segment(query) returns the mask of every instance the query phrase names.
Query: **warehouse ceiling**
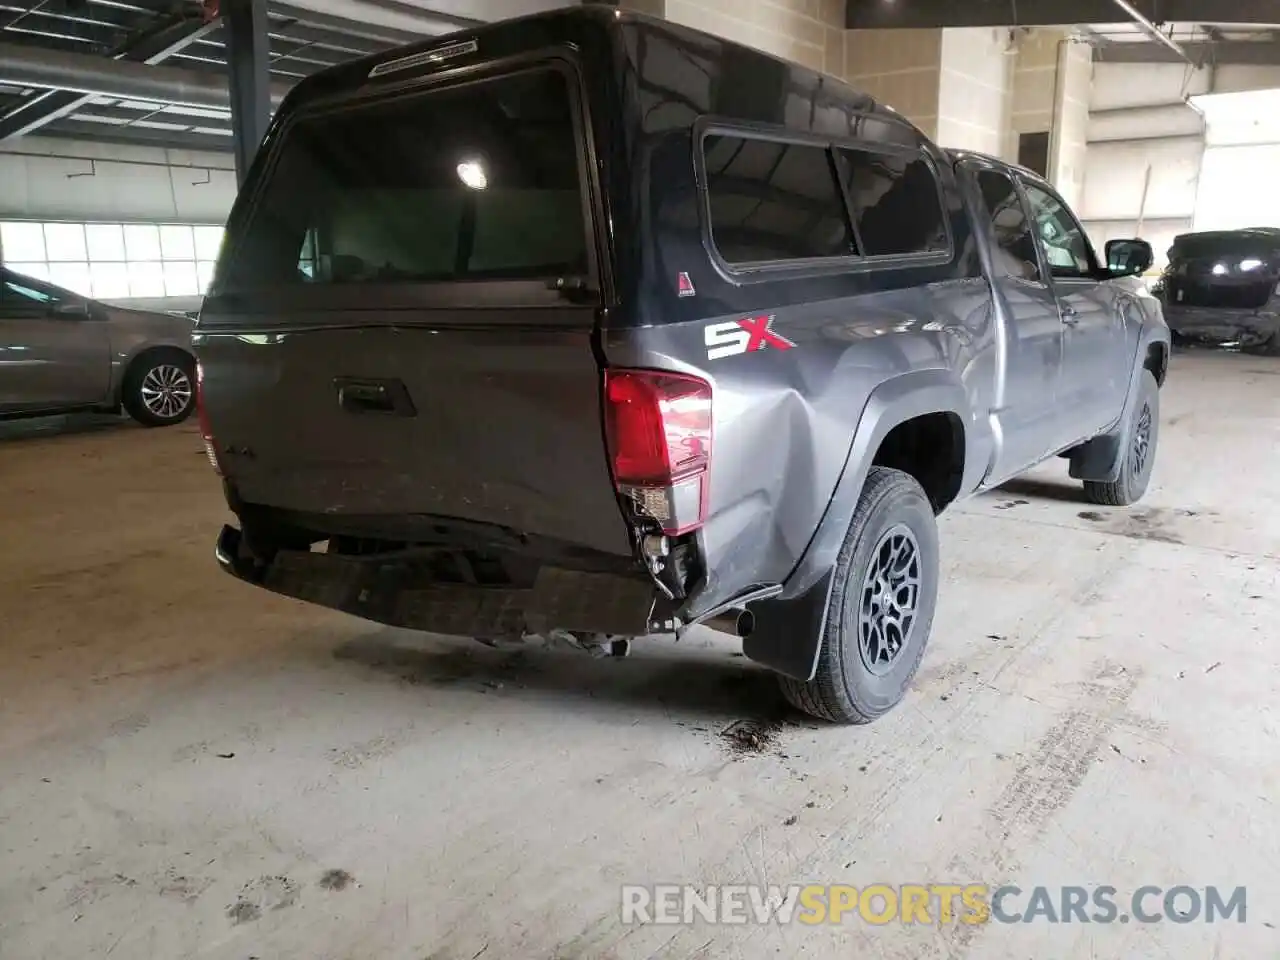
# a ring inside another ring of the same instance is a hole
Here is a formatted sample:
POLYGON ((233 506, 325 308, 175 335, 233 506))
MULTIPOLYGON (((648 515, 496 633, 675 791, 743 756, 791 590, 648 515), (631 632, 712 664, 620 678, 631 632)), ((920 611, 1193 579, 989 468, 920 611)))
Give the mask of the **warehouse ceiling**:
MULTIPOLYGON (((980 26, 1034 26, 1076 24, 1105 24, 1128 18, 1116 0, 929 0, 847 0, 846 12, 847 26, 852 29, 883 28, 924 28, 980 26)), ((1149 20, 1157 22, 1189 22, 1255 24, 1274 23, 1280 16, 1280 4, 1275 0, 1129 0, 1127 5, 1149 20)))
MULTIPOLYGON (((96 93, 77 65, 95 66, 87 59, 129 61, 135 76, 149 64, 157 76, 176 68, 189 79, 205 82, 188 86, 222 91, 226 85, 227 37, 213 0, 9 0, 0 0, 0 141, 31 134, 192 149, 231 150, 230 107, 203 95, 182 103, 96 93), (18 69, 19 56, 42 58, 52 79, 38 87, 18 69), (70 65, 59 80, 57 73, 63 60, 70 65), (66 83, 66 89, 53 88, 54 82, 66 83)), ((268 0, 271 77, 277 89, 333 64, 481 22, 465 11, 482 5, 472 0, 445 0, 412 4, 398 0, 268 0)), ((483 5, 488 20, 559 5, 555 0, 490 0, 483 5)))
POLYGON ((1198 66, 1231 64, 1280 65, 1280 0, 1125 0, 965 0, 847 0, 846 21, 850 29, 874 29, 1005 26, 1013 27, 1074 26, 1094 45, 1096 60, 1136 63, 1188 62, 1198 66), (1153 32, 1158 31, 1175 44, 1160 40, 1153 32), (1147 21, 1144 26, 1134 22, 1138 17, 1147 21))
MULTIPOLYGON (((1219 65, 1234 64, 1280 66, 1280 24, 1168 23, 1160 25, 1161 31, 1181 49, 1186 59, 1197 65, 1219 65)), ((1170 47, 1157 42, 1137 25, 1130 23, 1081 25, 1079 32, 1094 45, 1095 60, 1107 62, 1152 63, 1185 61, 1170 47)), ((1280 22, 1280 0, 1277 0, 1273 18, 1280 22)))
MULTIPOLYGON (((227 36, 215 0, 0 0, 0 141, 31 134, 192 149, 231 150, 230 103, 226 96, 227 36), (108 67, 127 78, 118 88, 103 85, 91 75, 108 67), (185 85, 193 94, 182 99, 145 93, 150 87, 170 89, 185 85)), ((1133 0, 1128 9, 1155 22, 1180 50, 1129 21, 1118 0, 847 0, 846 20, 850 28, 1075 25, 1094 46, 1097 59, 1125 62, 1259 63, 1280 65, 1280 0, 1133 0)), ((565 5, 574 0, 268 0, 270 67, 275 92, 313 72, 344 61, 471 25, 565 5)))

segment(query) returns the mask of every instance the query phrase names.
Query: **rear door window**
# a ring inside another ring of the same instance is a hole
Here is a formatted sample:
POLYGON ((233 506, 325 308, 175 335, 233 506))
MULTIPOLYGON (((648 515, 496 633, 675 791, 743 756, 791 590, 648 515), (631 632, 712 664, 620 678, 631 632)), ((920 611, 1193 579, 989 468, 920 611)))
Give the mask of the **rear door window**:
POLYGON ((230 245, 236 251, 218 285, 229 289, 268 286, 517 280, 584 276, 588 270, 588 245, 576 128, 567 79, 559 70, 543 68, 301 118, 288 127, 242 235, 230 245))
POLYGON ((842 162, 844 185, 851 204, 862 254, 866 256, 895 256, 946 252, 950 247, 938 180, 932 168, 923 158, 841 147, 838 152, 842 162))
POLYGON ((850 256, 856 253, 843 202, 826 147, 709 133, 704 140, 704 165, 709 203, 712 240, 722 258, 732 265, 850 256))

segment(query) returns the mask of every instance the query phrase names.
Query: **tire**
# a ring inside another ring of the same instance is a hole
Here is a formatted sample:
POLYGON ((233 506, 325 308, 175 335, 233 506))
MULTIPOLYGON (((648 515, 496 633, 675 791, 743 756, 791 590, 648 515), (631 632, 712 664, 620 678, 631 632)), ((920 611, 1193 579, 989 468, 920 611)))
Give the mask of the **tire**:
POLYGON ((1139 380, 1139 392, 1127 433, 1128 443, 1118 478, 1112 482, 1084 481, 1085 496, 1091 503, 1108 506, 1127 506, 1139 501, 1148 488, 1157 451, 1159 430, 1159 387, 1152 372, 1144 369, 1139 380))
POLYGON ((1273 334, 1255 350, 1261 355, 1271 357, 1280 356, 1280 331, 1273 334))
POLYGON ((793 706, 817 718, 841 724, 868 724, 886 713, 902 700, 923 658, 934 618, 940 574, 938 536, 935 514, 926 493, 911 475, 895 470, 874 466, 869 473, 836 563, 833 588, 817 670, 811 681, 780 677, 783 694, 793 706), (896 556, 903 561, 901 552, 908 543, 914 547, 914 561, 889 565, 890 571, 915 572, 914 612, 905 630, 893 630, 875 602, 877 574, 884 570, 884 562, 896 556), (865 638, 881 642, 864 651, 864 631, 878 625, 879 633, 869 630, 865 638), (882 644, 896 637, 900 645, 891 651, 882 644))
POLYGON ((187 419, 195 409, 195 361, 190 355, 176 349, 161 349, 147 352, 135 359, 126 373, 122 389, 121 403, 128 415, 143 426, 154 427, 175 425, 187 419))

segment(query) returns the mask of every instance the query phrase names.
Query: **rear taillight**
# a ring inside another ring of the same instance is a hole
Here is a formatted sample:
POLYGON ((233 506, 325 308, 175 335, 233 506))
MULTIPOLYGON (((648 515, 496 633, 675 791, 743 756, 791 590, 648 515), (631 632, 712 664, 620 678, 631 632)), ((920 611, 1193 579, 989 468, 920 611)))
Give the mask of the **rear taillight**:
POLYGON ((217 454, 216 442, 213 435, 204 401, 204 380, 202 366, 197 362, 196 369, 196 402, 199 427, 205 447, 205 451, 211 465, 218 476, 222 476, 223 472, 217 454))
POLYGON ((619 492, 630 499, 641 513, 655 519, 669 536, 681 534, 700 527, 706 517, 709 493, 708 478, 712 449, 712 390, 710 384, 698 377, 654 371, 607 369, 604 382, 606 430, 615 483, 619 492))

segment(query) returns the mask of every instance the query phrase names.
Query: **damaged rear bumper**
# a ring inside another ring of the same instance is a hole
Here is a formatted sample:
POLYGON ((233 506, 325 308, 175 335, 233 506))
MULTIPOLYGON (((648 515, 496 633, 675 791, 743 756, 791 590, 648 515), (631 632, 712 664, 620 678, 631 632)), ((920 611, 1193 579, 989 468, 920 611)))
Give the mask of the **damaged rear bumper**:
POLYGON ((273 592, 388 625, 453 636, 496 638, 545 633, 553 629, 638 637, 650 632, 656 597, 652 582, 644 578, 542 566, 528 588, 434 582, 421 564, 409 559, 350 556, 283 549, 276 552, 269 563, 263 563, 246 550, 241 530, 224 525, 214 551, 220 566, 230 575, 273 592))
POLYGON ((1221 344, 1230 343, 1248 347, 1263 345, 1273 340, 1280 332, 1280 303, 1256 310, 1222 308, 1186 307, 1165 304, 1163 312, 1166 322, 1174 334, 1186 339, 1221 344))

